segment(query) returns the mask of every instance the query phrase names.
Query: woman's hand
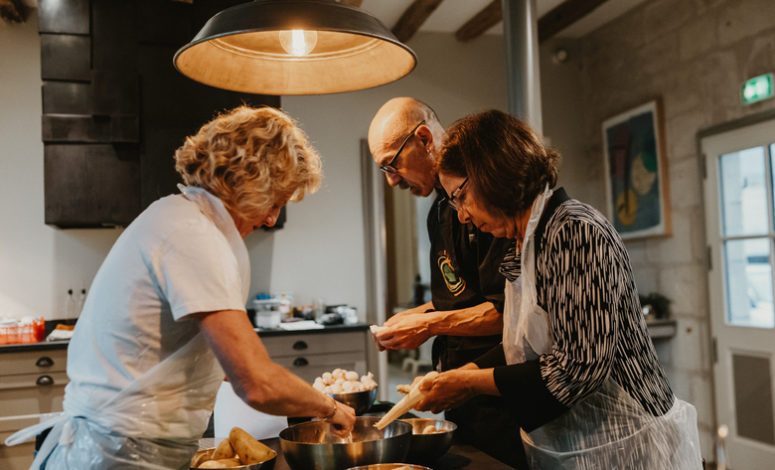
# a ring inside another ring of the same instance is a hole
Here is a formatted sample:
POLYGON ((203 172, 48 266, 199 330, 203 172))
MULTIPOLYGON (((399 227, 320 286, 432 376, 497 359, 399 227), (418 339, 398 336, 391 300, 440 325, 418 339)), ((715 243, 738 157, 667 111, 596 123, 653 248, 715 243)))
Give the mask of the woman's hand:
POLYGON ((480 394, 499 395, 494 383, 493 369, 460 368, 444 372, 434 377, 425 377, 418 387, 423 393, 423 397, 414 408, 420 411, 430 411, 437 413, 458 407, 468 400, 480 394))
POLYGON ((430 411, 437 413, 457 407, 477 394, 470 385, 467 375, 469 371, 451 370, 440 374, 434 378, 426 378, 420 383, 419 388, 424 394, 423 398, 414 408, 420 411, 430 411))
POLYGON ((340 402, 335 402, 336 409, 332 417, 325 419, 333 425, 333 433, 339 437, 346 437, 350 435, 354 426, 355 420, 355 414, 354 409, 347 405, 340 402))

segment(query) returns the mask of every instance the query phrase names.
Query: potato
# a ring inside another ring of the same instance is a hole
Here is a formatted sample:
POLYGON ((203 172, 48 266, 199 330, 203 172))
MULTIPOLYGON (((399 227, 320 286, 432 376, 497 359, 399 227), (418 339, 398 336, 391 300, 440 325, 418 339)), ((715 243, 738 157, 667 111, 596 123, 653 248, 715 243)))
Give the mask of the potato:
POLYGON ((211 459, 215 449, 204 449, 196 452, 192 458, 190 464, 191 467, 197 468, 201 464, 206 461, 211 459))
POLYGON ((220 460, 209 460, 205 462, 204 462, 197 467, 197 468, 204 469, 213 469, 228 468, 228 465, 224 463, 220 460))
POLYGON ((211 459, 214 460, 227 459, 235 456, 235 452, 229 440, 230 439, 224 439, 217 447, 212 455, 211 459))
POLYGON ((433 424, 429 424, 422 430, 421 434, 431 434, 439 432, 433 424))
POLYGON ((242 463, 248 465, 263 462, 269 460, 275 456, 275 452, 270 448, 258 441, 245 431, 238 427, 233 427, 229 434, 229 440, 233 448, 239 456, 242 463))

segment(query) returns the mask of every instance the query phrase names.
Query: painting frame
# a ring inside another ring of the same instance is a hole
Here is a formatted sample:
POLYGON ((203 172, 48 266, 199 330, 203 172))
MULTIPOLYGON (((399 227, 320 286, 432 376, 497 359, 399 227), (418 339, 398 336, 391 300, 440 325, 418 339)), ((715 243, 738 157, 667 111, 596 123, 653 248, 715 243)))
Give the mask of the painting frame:
POLYGON ((661 99, 656 98, 603 120, 602 127, 606 205, 609 219, 624 241, 672 235, 669 182, 668 178, 661 99))

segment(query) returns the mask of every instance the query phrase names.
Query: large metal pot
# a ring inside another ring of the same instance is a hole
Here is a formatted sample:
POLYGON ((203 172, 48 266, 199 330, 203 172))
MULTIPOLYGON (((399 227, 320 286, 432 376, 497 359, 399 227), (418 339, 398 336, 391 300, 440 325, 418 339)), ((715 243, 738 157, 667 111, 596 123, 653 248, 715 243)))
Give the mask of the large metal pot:
POLYGON ((411 425, 401 421, 395 421, 382 430, 375 429, 374 424, 380 419, 376 417, 357 417, 351 440, 345 440, 333 435, 330 423, 323 421, 313 421, 296 424, 281 431, 279 435, 283 454, 288 465, 294 470, 337 470, 360 465, 403 461, 409 449, 411 434, 411 425))

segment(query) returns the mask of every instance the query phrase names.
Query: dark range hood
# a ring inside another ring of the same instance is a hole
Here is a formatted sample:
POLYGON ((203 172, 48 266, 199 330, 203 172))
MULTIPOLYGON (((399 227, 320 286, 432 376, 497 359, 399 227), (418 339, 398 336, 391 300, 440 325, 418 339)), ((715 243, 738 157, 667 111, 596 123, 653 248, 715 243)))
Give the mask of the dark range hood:
POLYGON ((179 178, 174 169, 173 153, 186 136, 192 134, 219 111, 243 104, 280 106, 280 97, 230 92, 209 87, 188 79, 175 70, 172 61, 175 52, 188 41, 214 13, 241 1, 201 0, 191 3, 162 0, 117 1, 113 0, 38 0, 41 49, 42 101, 42 138, 44 145, 45 223, 63 228, 118 226, 128 225, 148 204, 160 197, 175 192, 179 178))

